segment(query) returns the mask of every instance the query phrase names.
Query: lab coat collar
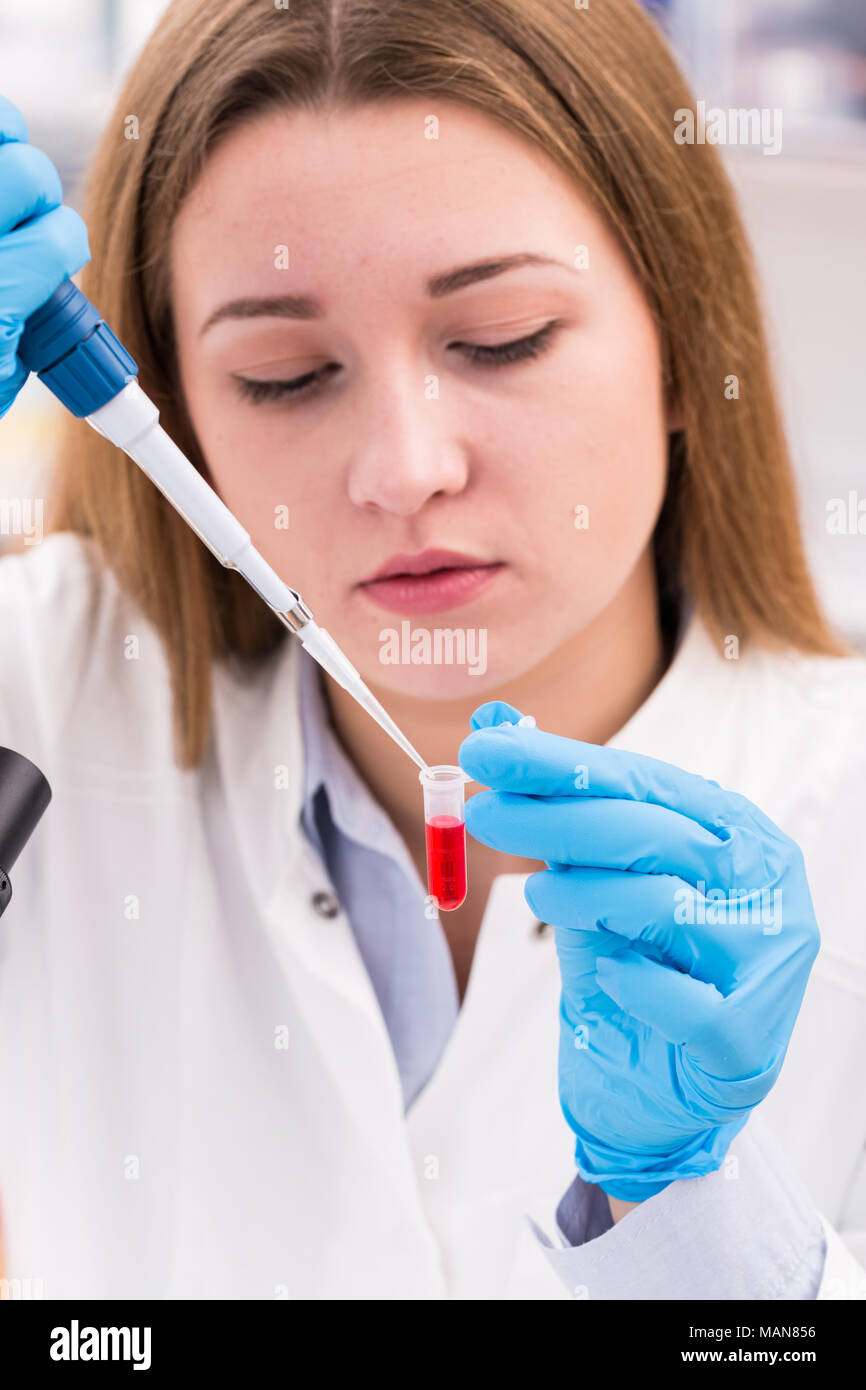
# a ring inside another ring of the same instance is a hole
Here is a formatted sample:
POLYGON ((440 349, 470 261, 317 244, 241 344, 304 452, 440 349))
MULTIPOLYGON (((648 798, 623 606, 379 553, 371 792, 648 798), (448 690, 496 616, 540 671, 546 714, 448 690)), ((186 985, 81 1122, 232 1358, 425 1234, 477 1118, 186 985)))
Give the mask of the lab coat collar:
POLYGON ((676 761, 687 769, 703 761, 701 754, 708 752, 721 735, 725 709, 730 706, 737 661, 725 659, 721 644, 713 638, 698 613, 689 604, 684 612, 681 627, 670 664, 661 679, 641 706, 606 742, 606 746, 642 753, 667 761, 676 761), (697 700, 701 706, 701 716, 695 719, 688 706, 697 700))

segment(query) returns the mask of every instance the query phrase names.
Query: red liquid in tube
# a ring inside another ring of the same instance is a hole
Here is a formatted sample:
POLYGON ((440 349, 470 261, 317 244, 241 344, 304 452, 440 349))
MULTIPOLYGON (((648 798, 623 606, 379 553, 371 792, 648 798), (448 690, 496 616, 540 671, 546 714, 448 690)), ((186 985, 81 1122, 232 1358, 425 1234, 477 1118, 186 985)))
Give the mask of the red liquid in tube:
POLYGON ((465 900, 467 888, 465 832, 464 822, 455 815, 440 814, 431 816, 425 823, 429 894, 436 898, 439 909, 449 911, 458 908, 465 900))

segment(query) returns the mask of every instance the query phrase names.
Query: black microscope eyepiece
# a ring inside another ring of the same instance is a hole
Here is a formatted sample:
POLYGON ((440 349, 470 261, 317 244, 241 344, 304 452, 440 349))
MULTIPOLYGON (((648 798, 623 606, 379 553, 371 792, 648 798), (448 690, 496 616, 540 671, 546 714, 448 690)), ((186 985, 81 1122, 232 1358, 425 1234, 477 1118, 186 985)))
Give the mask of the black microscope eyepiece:
POLYGON ((34 830, 51 799, 51 789, 45 776, 28 758, 5 747, 0 747, 0 916, 11 898, 10 871, 34 830))

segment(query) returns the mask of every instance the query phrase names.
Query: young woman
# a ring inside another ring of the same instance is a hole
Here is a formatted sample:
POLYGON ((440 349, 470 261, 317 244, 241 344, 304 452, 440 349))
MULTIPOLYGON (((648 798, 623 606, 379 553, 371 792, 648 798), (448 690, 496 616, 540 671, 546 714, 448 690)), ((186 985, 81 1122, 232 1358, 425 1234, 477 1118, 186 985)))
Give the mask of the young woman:
POLYGON ((249 588, 220 567, 136 466, 78 421, 65 433, 44 543, 0 561, 0 739, 45 770, 54 800, 17 868, 0 973, 0 1178, 8 1278, 42 1278, 46 1296, 450 1298, 848 1298, 860 1289, 846 1202, 864 1156, 866 1104, 858 1073, 866 1031, 866 964, 858 860, 864 822, 866 669, 828 630, 807 572, 747 248, 717 152, 674 140, 675 113, 692 102, 660 35, 633 0, 608 0, 580 10, 539 0, 409 0, 396 6, 298 0, 285 10, 238 0, 173 2, 127 79, 92 166, 82 227, 14 109, 4 108, 0 169, 1 408, 9 408, 25 373, 14 352, 25 318, 89 259, 80 283, 136 359, 165 426, 340 645, 429 764, 460 762, 475 783, 467 805, 469 897, 456 911, 427 916, 423 810, 416 768, 290 638, 249 588), (459 630, 483 663, 392 660, 395 634, 459 630))

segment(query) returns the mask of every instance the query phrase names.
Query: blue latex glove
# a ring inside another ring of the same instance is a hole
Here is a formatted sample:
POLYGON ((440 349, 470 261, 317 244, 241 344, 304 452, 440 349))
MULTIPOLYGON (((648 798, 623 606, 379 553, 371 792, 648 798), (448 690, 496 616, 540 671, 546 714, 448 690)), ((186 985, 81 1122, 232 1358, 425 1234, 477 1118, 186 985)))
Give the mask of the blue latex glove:
POLYGON ((57 287, 91 259, 85 224, 71 208, 62 206, 62 186, 57 170, 45 154, 27 143, 27 128, 19 111, 0 95, 0 419, 8 411, 29 374, 17 355, 17 346, 27 318, 48 300, 57 287))
POLYGON ((461 767, 486 789, 466 800, 466 826, 471 836, 503 852, 541 860, 550 867, 527 877, 525 898, 538 917, 554 926, 561 976, 559 1095, 566 1119, 575 1134, 579 1175, 621 1200, 639 1201, 657 1194, 672 1181, 717 1170, 733 1137, 776 1082, 820 940, 800 849, 751 802, 715 783, 655 759, 498 721, 520 719, 519 711, 498 701, 478 707, 458 755, 461 767))

